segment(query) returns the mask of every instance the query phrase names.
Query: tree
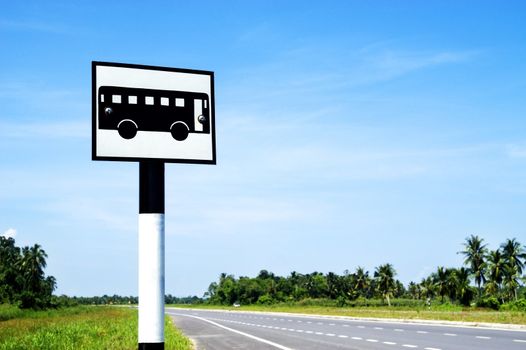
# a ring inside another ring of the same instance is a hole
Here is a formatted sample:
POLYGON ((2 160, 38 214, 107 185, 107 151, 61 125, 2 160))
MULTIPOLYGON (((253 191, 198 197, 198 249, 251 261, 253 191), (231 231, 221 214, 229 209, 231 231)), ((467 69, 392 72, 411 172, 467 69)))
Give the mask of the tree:
POLYGON ((441 301, 444 302, 444 296, 448 294, 449 292, 449 281, 448 279, 449 275, 449 271, 443 267, 438 267, 436 272, 434 275, 434 282, 439 295, 441 296, 441 301))
POLYGON ((474 235, 469 236, 464 244, 465 250, 460 252, 465 256, 464 264, 468 266, 478 288, 479 293, 479 297, 481 297, 482 290, 481 285, 486 282, 485 275, 486 265, 485 258, 487 250, 485 244, 483 244, 483 239, 474 235))
POLYGON ((461 304, 465 306, 469 306, 473 298, 474 292, 472 288, 469 284, 469 270, 463 267, 459 269, 455 269, 454 272, 455 276, 456 284, 455 294, 457 299, 461 304))
POLYGON ((392 296, 394 291, 396 287, 396 283, 394 277, 396 274, 396 272, 391 264, 387 263, 388 264, 381 265, 377 267, 374 276, 377 282, 377 289, 381 294, 383 298, 387 300, 388 306, 390 306, 390 296, 392 296))
POLYGON ((499 297, 499 295, 503 278, 505 263, 503 256, 499 248, 498 250, 490 251, 488 258, 488 264, 487 277, 486 292, 494 296, 499 297))
POLYGON ((355 285, 354 287, 356 291, 357 291, 359 295, 365 297, 369 288, 371 284, 371 280, 369 276, 369 272, 365 271, 363 267, 358 266, 356 269, 355 274, 355 285))
POLYGON ((507 239, 501 246, 502 254, 506 267, 504 270, 504 275, 505 283, 507 287, 513 295, 516 301, 518 299, 517 292, 518 285, 518 280, 522 274, 524 266, 524 262, 526 259, 526 253, 523 246, 514 238, 512 239, 507 239))

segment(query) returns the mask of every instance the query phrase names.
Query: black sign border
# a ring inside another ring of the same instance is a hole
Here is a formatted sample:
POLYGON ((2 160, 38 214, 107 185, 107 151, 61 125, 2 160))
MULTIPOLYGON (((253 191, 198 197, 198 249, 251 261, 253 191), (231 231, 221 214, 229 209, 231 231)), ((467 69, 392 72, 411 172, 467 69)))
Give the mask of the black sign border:
POLYGON ((215 117, 215 105, 214 82, 214 72, 210 71, 176 68, 156 66, 132 64, 110 62, 92 61, 92 160, 140 162, 143 161, 161 161, 167 163, 209 164, 216 165, 216 140, 215 117), (209 75, 211 80, 211 94, 212 116, 211 120, 212 146, 212 160, 189 159, 171 158, 156 158, 126 157, 96 156, 96 138, 97 132, 96 127, 97 107, 96 74, 97 66, 105 66, 150 70, 174 72, 195 74, 204 75, 209 75))

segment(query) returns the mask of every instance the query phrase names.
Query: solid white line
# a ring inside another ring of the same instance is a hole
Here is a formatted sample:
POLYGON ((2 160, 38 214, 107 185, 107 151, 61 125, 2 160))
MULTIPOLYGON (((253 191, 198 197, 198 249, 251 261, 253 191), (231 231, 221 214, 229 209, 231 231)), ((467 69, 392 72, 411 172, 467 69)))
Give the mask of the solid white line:
POLYGON ((189 315, 183 314, 175 314, 178 315, 192 317, 211 324, 229 331, 234 333, 239 334, 260 342, 264 343, 282 350, 292 350, 292 349, 282 345, 276 343, 244 332, 227 327, 217 323, 198 316, 189 315))

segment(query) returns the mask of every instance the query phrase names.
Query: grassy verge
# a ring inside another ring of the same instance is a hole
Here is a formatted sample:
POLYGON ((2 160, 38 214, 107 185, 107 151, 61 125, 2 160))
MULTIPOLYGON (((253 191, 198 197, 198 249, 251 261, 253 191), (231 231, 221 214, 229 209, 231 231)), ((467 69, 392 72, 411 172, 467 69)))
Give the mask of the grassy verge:
MULTIPOLYGON (((119 349, 137 349, 137 311, 132 309, 111 307, 76 307, 57 310, 39 311, 27 311, 8 306, 0 306, 0 349, 37 349, 41 350, 52 349, 64 350, 119 349)), ((181 334, 173 325, 170 319, 166 317, 165 332, 165 348, 172 350, 188 350, 192 348, 190 341, 181 334)))
POLYGON ((444 306, 433 306, 429 308, 387 307, 342 307, 291 305, 281 305, 280 304, 267 306, 253 305, 243 306, 236 308, 228 306, 206 305, 170 305, 176 307, 187 307, 209 309, 220 309, 236 311, 252 311, 296 313, 326 315, 357 317, 380 318, 406 319, 419 320, 436 320, 487 323, 515 324, 526 325, 526 312, 514 311, 495 311, 487 309, 467 308, 452 305, 444 306))

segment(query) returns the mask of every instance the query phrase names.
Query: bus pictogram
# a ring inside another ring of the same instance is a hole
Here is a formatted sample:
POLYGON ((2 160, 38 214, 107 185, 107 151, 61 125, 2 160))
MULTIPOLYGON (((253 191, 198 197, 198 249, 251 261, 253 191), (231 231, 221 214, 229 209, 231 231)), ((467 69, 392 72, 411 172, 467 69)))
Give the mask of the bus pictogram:
POLYGON ((169 132, 176 141, 185 141, 190 133, 210 134, 210 103, 209 96, 205 93, 134 88, 111 86, 101 86, 98 91, 98 129, 116 130, 123 139, 132 139, 136 136, 138 131, 169 132))

